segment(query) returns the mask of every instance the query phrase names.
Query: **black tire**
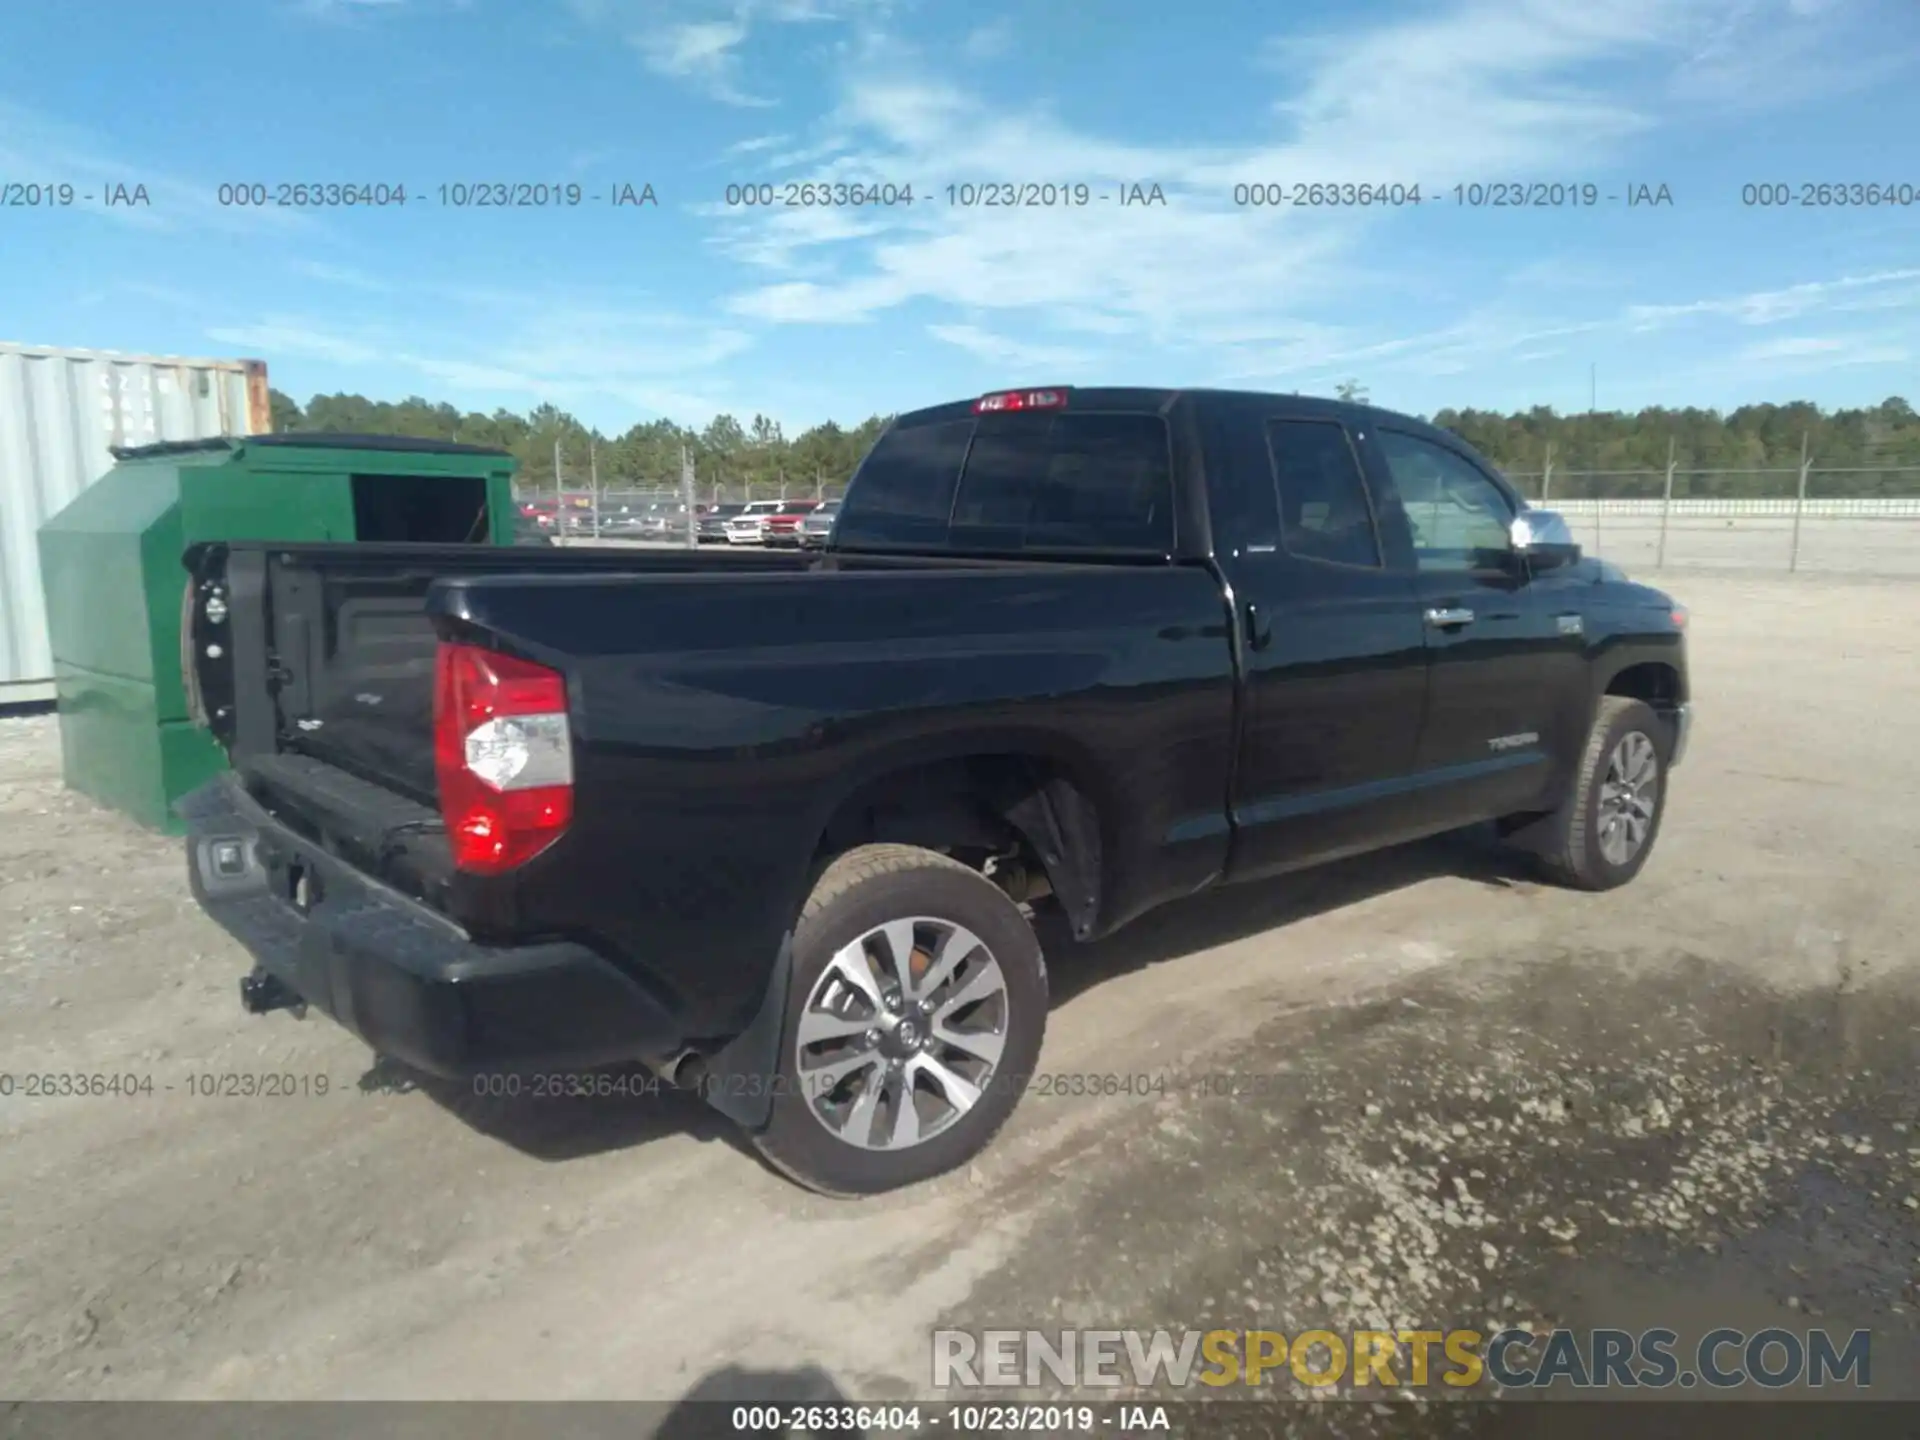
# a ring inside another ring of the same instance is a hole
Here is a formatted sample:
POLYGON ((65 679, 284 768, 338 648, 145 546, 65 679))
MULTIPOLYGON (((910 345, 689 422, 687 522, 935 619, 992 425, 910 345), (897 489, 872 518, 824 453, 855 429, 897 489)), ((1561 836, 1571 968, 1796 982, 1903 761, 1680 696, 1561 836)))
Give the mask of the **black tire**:
POLYGON ((1539 822, 1528 843, 1550 878, 1572 888, 1598 892, 1613 889, 1631 882, 1644 867, 1657 842, 1666 806, 1669 759, 1673 744, 1672 728, 1645 702, 1622 696, 1603 696, 1563 808, 1539 822), (1624 863, 1614 863, 1602 850, 1600 831, 1602 790, 1614 751, 1634 732, 1645 736, 1652 746, 1656 768, 1652 788, 1653 809, 1645 838, 1624 863))
POLYGON ((791 972, 777 1061, 775 1092, 769 1124, 753 1138, 764 1158, 790 1177, 821 1194, 844 1197, 874 1194, 924 1181, 960 1166, 984 1149, 1017 1106, 1039 1055, 1047 1021, 1048 983, 1042 950, 1026 917, 999 887, 978 872, 940 853, 911 846, 884 844, 858 847, 837 858, 823 873, 805 905, 794 934, 791 972), (975 1103, 943 1130, 916 1145, 900 1150, 864 1149, 835 1135, 810 1111, 811 1099, 801 1085, 795 1035, 799 1018, 836 951, 880 924, 912 916, 936 917, 965 927, 981 940, 1001 967, 1007 996, 1004 1044, 990 1082, 975 1103))

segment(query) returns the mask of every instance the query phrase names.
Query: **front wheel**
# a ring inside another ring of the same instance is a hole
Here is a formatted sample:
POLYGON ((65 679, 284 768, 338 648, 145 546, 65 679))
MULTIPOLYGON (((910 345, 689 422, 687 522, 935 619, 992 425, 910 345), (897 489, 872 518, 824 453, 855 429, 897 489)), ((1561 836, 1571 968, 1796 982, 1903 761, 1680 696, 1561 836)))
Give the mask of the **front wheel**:
POLYGON ((841 855, 825 870, 804 909, 793 939, 792 966, 771 1118, 755 1142, 769 1161, 808 1188, 836 1196, 873 1194, 928 1179, 961 1165, 986 1146, 1017 1105, 1041 1048, 1049 1003, 1042 951, 1028 921, 1003 891, 979 873, 937 852, 901 845, 870 845, 841 855))
POLYGON ((1659 832, 1666 800, 1667 760, 1673 746, 1669 729, 1651 707, 1640 701, 1620 696, 1603 696, 1569 794, 1561 809, 1544 821, 1536 849, 1544 866, 1555 879, 1575 888, 1598 891, 1616 888, 1634 879, 1648 860, 1659 832))

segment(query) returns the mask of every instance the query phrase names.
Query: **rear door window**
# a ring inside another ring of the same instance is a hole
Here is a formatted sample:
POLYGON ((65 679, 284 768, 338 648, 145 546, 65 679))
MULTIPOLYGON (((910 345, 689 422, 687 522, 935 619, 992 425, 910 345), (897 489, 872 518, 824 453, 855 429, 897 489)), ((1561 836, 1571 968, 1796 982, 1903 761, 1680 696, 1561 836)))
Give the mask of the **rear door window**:
POLYGON ((1266 429, 1280 508, 1282 541, 1288 553, 1299 559, 1379 569, 1383 559, 1361 467, 1346 428, 1338 422, 1275 420, 1266 429))

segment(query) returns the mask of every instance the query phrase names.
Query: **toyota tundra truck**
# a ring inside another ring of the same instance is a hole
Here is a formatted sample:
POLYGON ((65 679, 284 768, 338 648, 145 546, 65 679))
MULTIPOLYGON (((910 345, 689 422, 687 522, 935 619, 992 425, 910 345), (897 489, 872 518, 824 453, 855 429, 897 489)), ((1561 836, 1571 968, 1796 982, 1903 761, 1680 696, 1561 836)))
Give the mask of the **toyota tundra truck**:
POLYGON ((831 1195, 868 1194, 927 1179, 976 1155, 1012 1113, 1039 1058, 1048 1016, 1048 972, 1031 919, 1048 906, 1077 941, 1105 936, 1165 902, 1488 821, 1566 885, 1600 891, 1632 881, 1653 853, 1691 717, 1683 606, 1582 553, 1561 517, 1528 505, 1494 467, 1451 433, 1374 407, 1291 396, 1197 390, 1044 387, 995 393, 900 415, 859 465, 822 552, 495 550, 437 545, 217 543, 188 551, 186 662, 193 709, 229 752, 230 771, 180 801, 193 894, 254 958, 241 990, 250 1010, 315 1007, 414 1070, 445 1076, 621 1067, 699 1089, 792 1178, 831 1195))

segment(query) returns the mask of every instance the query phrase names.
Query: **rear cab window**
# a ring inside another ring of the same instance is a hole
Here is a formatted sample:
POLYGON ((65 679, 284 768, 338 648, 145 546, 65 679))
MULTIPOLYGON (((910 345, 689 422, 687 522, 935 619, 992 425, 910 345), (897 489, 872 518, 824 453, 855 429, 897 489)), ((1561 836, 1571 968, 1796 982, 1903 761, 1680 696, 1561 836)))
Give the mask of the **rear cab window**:
POLYGON ((1166 421, 1158 412, 1058 409, 898 423, 883 435, 851 484, 836 521, 836 545, 842 549, 942 549, 974 553, 1063 552, 1169 554, 1176 543, 1170 439, 1166 421))

